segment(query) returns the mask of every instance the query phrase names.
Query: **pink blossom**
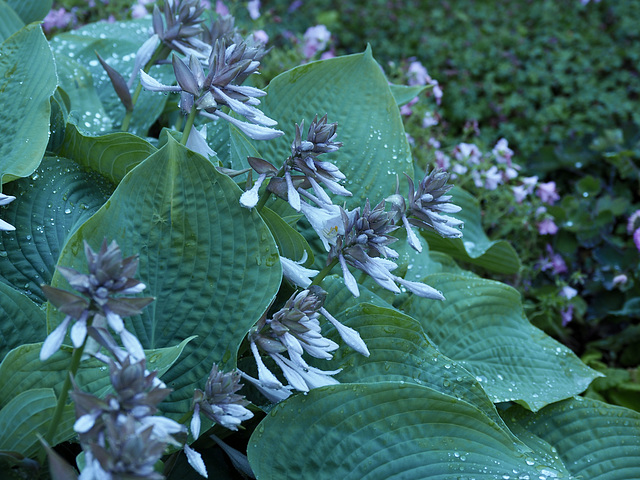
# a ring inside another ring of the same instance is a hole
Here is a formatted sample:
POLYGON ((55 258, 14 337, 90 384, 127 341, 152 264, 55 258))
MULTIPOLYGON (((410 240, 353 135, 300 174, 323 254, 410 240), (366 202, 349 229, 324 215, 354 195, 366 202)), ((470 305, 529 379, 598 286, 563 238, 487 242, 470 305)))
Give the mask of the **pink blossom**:
POLYGON ((267 33, 263 30, 258 30, 253 32, 253 36, 255 41, 261 43, 265 45, 269 42, 269 37, 267 33))
POLYGON ((557 275, 568 271, 566 264, 563 259, 561 255, 553 252, 551 245, 547 244, 546 248, 548 255, 540 260, 539 267, 541 271, 546 271, 551 269, 553 273, 557 275))
POLYGON ((247 5, 247 9, 252 20, 254 20, 258 19, 261 15, 259 10, 261 5, 261 4, 260 0, 250 0, 247 5))
POLYGON ((303 54, 308 59, 314 56, 318 52, 323 51, 326 47, 329 40, 330 40, 331 34, 324 25, 315 25, 317 26, 307 28, 303 38, 305 43, 303 47, 303 54))
POLYGON ((400 111, 401 115, 408 116, 410 116, 413 112, 412 108, 410 108, 418 102, 418 97, 415 97, 412 99, 406 104, 400 107, 400 111))
POLYGON ((146 8, 143 4, 139 3, 137 3, 132 7, 131 8, 131 12, 132 18, 136 19, 145 17, 148 13, 146 8))
POLYGON ((496 159, 500 163, 506 163, 510 165, 512 156, 513 156, 513 152, 508 146, 508 142, 505 138, 501 138, 496 144, 493 149, 492 152, 496 159))
POLYGON ((484 182, 481 175, 481 172, 474 169, 471 173, 472 178, 476 187, 478 188, 482 188, 484 184, 484 182))
POLYGON ((636 210, 633 214, 629 216, 627 223, 627 231, 630 235, 636 228, 636 224, 635 226, 637 220, 640 219, 640 210, 636 210))
POLYGON ((407 73, 408 77, 408 84, 412 86, 421 85, 425 85, 430 84, 432 80, 428 73, 427 69, 418 61, 414 61, 410 63, 407 73))
POLYGON ((573 317, 574 306, 571 304, 565 309, 561 310, 560 314, 562 319, 562 325, 563 327, 567 325, 572 321, 573 317))
POLYGON ((465 166, 461 164, 455 164, 452 168, 452 170, 455 174, 460 175, 461 175, 465 174, 468 170, 469 169, 465 166))
POLYGON ((229 10, 222 0, 216 0, 216 8, 215 10, 217 14, 221 16, 225 16, 229 15, 229 10))
POLYGON ((538 177, 537 176, 533 176, 531 177, 523 177, 521 180, 523 184, 526 188, 527 194, 531 194, 536 186, 538 181, 538 177))
POLYGON ((523 185, 519 185, 521 186, 517 186, 511 187, 515 201, 520 204, 526 198, 528 194, 525 186, 523 185))
POLYGON ((495 190, 502 182, 502 174, 498 170, 495 165, 488 170, 484 172, 485 180, 484 187, 488 190, 495 190))
POLYGON ((73 20, 73 13, 67 12, 64 8, 60 8, 57 10, 53 9, 49 11, 43 21, 43 29, 47 32, 54 28, 64 28, 68 26, 73 20))
POLYGON ((439 150, 437 150, 433 153, 435 154, 436 165, 444 170, 448 170, 451 165, 451 163, 450 159, 446 154, 439 150))
POLYGON ((433 92, 434 97, 436 100, 437 105, 441 105, 441 100, 443 96, 443 91, 439 84, 437 80, 432 80, 432 82, 430 83, 433 87, 432 94, 433 92))
POLYGON ((430 137, 427 143, 434 148, 437 149, 441 147, 441 145, 440 141, 439 141, 433 137, 430 137))
POLYGON ((461 161, 465 160, 472 164, 479 164, 482 155, 476 144, 460 143, 454 149, 454 155, 456 159, 461 161))
POLYGON ((633 239, 637 249, 640 251, 640 228, 639 228, 635 230, 633 234, 633 239))
POLYGON ((577 290, 567 285, 561 289, 559 295, 569 300, 573 298, 578 294, 577 290))
POLYGON ((333 50, 330 50, 323 52, 320 57, 321 60, 325 60, 327 59, 334 58, 335 56, 335 54, 333 50))
POLYGON ((545 203, 552 204, 560 198, 556 190, 556 185, 554 181, 544 183, 538 183, 537 196, 545 203))
POLYGON ((538 230, 540 235, 548 235, 546 234, 554 235, 558 232, 558 228, 552 219, 546 218, 537 224, 538 230))
POLYGON ((627 282, 628 278, 625 274, 619 274, 614 277, 612 281, 613 286, 615 286, 619 284, 623 285, 624 284, 627 282))
POLYGON ((432 126, 438 125, 439 121, 438 119, 438 115, 433 113, 434 112, 426 112, 422 120, 422 127, 424 128, 428 128, 432 126))

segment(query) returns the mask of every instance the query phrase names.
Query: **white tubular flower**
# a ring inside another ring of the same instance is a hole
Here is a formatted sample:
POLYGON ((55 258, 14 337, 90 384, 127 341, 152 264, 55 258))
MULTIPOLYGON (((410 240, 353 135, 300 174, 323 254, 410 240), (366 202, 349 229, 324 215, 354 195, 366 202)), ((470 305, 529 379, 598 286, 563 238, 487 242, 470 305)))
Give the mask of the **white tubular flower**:
POLYGON ((284 277, 293 284, 300 287, 307 288, 312 282, 311 278, 316 276, 319 272, 318 270, 309 269, 301 265, 307 260, 307 254, 305 250, 303 257, 300 261, 294 261, 284 257, 280 256, 281 263, 284 277))
MULTIPOLYGON (((3 206, 8 204, 12 202, 17 197, 13 196, 7 195, 0 193, 0 206, 3 206)), ((15 227, 8 223, 0 219, 0 231, 15 231, 15 227)))
POLYGON ((208 478, 208 474, 203 460, 200 453, 191 448, 186 444, 183 446, 188 462, 194 470, 204 478, 208 478))
POLYGON ((271 388, 264 385, 261 381, 250 376, 239 370, 238 371, 245 380, 246 380, 253 384, 267 399, 273 403, 278 403, 283 400, 291 396, 291 386, 283 386, 280 388, 271 388))
POLYGON ((207 136, 207 125, 203 125, 199 132, 196 128, 192 128, 187 139, 186 146, 193 151, 202 155, 206 158, 212 157, 216 155, 216 153, 209 145, 206 140, 207 136))
POLYGON ((268 176, 265 174, 260 174, 257 180, 251 189, 244 192, 241 196, 239 201, 242 206, 249 209, 254 208, 257 204, 259 200, 259 189, 264 181, 268 176))
POLYGON ((342 211, 338 205, 323 205, 322 208, 314 207, 302 201, 301 206, 301 210, 313 228, 319 236, 326 250, 330 251, 330 245, 336 245, 337 235, 344 235, 344 224, 342 216, 342 211))
POLYGON ((336 329, 345 343, 350 347, 359 353, 367 357, 371 356, 365 343, 358 332, 351 328, 344 325, 336 319, 323 307, 319 311, 336 329))

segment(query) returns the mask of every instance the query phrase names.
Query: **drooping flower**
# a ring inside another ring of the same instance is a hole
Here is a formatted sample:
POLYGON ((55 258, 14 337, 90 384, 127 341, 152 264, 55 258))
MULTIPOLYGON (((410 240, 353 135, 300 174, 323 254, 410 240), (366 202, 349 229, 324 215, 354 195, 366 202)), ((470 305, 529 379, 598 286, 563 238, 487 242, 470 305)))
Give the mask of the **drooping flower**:
POLYGON ((142 292, 146 287, 143 283, 133 278, 138 266, 138 257, 134 256, 123 259, 120 249, 115 241, 108 245, 105 238, 98 253, 94 252, 85 240, 84 244, 89 274, 84 274, 72 268, 57 266, 58 271, 66 278, 72 288, 84 296, 80 296, 51 286, 43 285, 42 289, 50 302, 66 315, 65 319, 46 339, 40 353, 41 360, 45 360, 59 349, 65 336, 68 326, 75 320, 71 328, 70 335, 74 347, 78 348, 84 343, 87 333, 88 320, 98 315, 103 316, 111 329, 118 333, 132 355, 137 358, 143 357, 142 348, 136 338, 127 331, 124 326, 123 317, 140 314, 143 308, 153 301, 153 297, 127 297, 115 295, 128 295, 142 292))
MULTIPOLYGON (((0 193, 0 206, 3 206, 8 204, 12 202, 17 197, 13 196, 7 195, 0 193)), ((11 225, 5 221, 0 219, 0 231, 15 231, 15 227, 11 225)))
POLYGON ((190 427, 193 436, 196 440, 199 435, 201 422, 200 417, 201 413, 211 420, 220 425, 231 430, 237 431, 240 423, 253 417, 253 413, 245 407, 250 403, 243 396, 236 393, 243 386, 240 382, 240 375, 237 371, 226 373, 219 371, 218 366, 214 364, 205 385, 205 390, 194 389, 193 406, 194 411, 190 427))
POLYGON ((293 284, 293 285, 306 288, 313 282, 310 280, 320 272, 318 270, 310 269, 302 266, 307 258, 307 254, 305 250, 303 258, 300 261, 296 261, 280 256, 280 259, 283 271, 283 276, 293 284))

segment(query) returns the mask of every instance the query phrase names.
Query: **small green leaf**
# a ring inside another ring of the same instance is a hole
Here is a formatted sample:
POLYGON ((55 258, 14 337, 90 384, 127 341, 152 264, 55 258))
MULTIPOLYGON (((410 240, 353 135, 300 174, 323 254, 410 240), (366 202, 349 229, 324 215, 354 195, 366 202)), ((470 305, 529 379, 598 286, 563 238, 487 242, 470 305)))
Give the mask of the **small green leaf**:
POLYGON ((20 30, 0 45, 0 104, 5 106, 0 112, 0 136, 3 140, 0 144, 0 175, 2 183, 29 175, 37 168, 43 156, 49 139, 50 99, 57 85, 56 71, 51 50, 39 24, 31 24, 20 30))
POLYGON ((450 190, 452 197, 451 202, 461 207, 462 211, 450 215, 463 221, 465 225, 462 239, 445 239, 432 232, 420 232, 428 241, 431 249, 446 253, 454 258, 474 264, 496 273, 513 274, 519 271, 521 264, 516 252, 510 244, 504 240, 490 241, 482 230, 480 209, 477 200, 463 190, 455 187, 450 190))
POLYGON ((423 85, 411 86, 390 84, 389 87, 392 94, 398 106, 404 105, 408 103, 423 92, 427 87, 423 85))
POLYGON ((303 236, 288 224, 277 214, 265 206, 260 213, 263 219, 269 228, 279 249, 279 254, 294 261, 299 261, 304 257, 304 253, 307 252, 307 259, 304 265, 308 266, 313 264, 314 258, 313 251, 303 236))
POLYGON ((529 412, 517 406, 508 409, 502 415, 507 423, 521 426, 555 448, 560 458, 575 477, 592 480, 627 480, 640 477, 640 413, 628 409, 581 397, 576 397, 549 406, 536 413, 529 412))
POLYGON ((91 136, 80 133, 76 126, 69 124, 66 130, 65 139, 60 154, 75 161, 79 164, 88 168, 100 174, 117 185, 127 173, 146 158, 158 150, 144 139, 132 134, 121 132, 98 136, 91 136))
POLYGON ((493 402, 515 401, 535 411, 549 404, 575 395, 585 390, 594 378, 601 375, 585 365, 569 349, 530 324, 525 316, 518 291, 502 283, 470 276, 444 273, 426 276, 423 282, 442 291, 447 300, 437 301, 411 296, 400 308, 421 323, 426 332, 444 354, 458 362, 478 379, 493 402))

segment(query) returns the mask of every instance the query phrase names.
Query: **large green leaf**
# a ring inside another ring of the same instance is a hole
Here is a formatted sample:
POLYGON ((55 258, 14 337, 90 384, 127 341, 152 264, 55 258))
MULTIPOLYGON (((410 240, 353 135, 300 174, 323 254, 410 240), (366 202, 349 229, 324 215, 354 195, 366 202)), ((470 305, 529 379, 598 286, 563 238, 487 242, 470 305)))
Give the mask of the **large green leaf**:
MULTIPOLYGON (((44 435, 56 406, 56 396, 51 388, 39 388, 23 392, 16 396, 0 410, 0 450, 16 451, 25 456, 34 456, 42 447, 36 434, 44 435)), ((70 438, 73 434, 72 428, 75 421, 72 405, 65 409, 54 439, 54 445, 70 438)))
POLYGON ((581 397, 576 397, 549 406, 534 414, 516 406, 502 413, 508 424, 521 426, 555 448, 569 471, 577 478, 593 480, 626 480, 640 478, 640 414, 632 410, 581 397))
POLYGON ((428 240, 430 247, 434 250, 445 252, 453 257, 479 266, 493 272, 505 274, 513 274, 518 272, 521 266, 519 258, 511 244, 504 240, 490 241, 482 229, 481 220, 481 212, 477 200, 464 190, 455 187, 450 190, 452 197, 451 202, 461 207, 462 211, 450 215, 464 221, 463 237, 459 239, 445 239, 434 233, 428 232, 420 232, 428 240))
POLYGON ((344 384, 315 389, 305 395, 295 396, 277 405, 253 433, 248 450, 251 466, 259 480, 305 478, 311 474, 317 480, 421 479, 438 480, 465 479, 489 480, 513 478, 542 478, 539 465, 531 465, 531 453, 475 407, 424 386, 399 382, 368 384, 344 384))
POLYGON ((364 53, 315 62, 297 67, 274 78, 268 86, 268 94, 264 99, 262 108, 266 115, 279 122, 278 126, 286 135, 269 142, 256 143, 256 147, 265 159, 279 166, 291 153, 290 145, 294 138, 295 124, 305 120, 305 132, 316 114, 321 115, 328 114, 328 122, 338 122, 337 139, 345 144, 338 152, 324 155, 323 159, 335 163, 347 177, 345 187, 353 193, 353 197, 346 198, 348 209, 363 205, 367 196, 375 204, 395 191, 396 175, 413 174, 411 154, 397 105, 383 73, 368 48, 364 53))
POLYGON ((17 228, 13 232, 3 232, 0 238, 0 281, 11 284, 14 288, 24 293, 38 304, 47 301, 39 285, 50 283, 61 250, 68 237, 104 203, 113 189, 112 185, 99 175, 86 171, 77 164, 65 158, 53 157, 45 157, 40 166, 31 176, 7 184, 4 189, 4 193, 16 196, 16 200, 3 208, 3 218, 17 228))
POLYGON ((56 53, 55 58, 56 68, 60 84, 69 97, 71 113, 70 122, 75 123, 84 131, 100 134, 110 131, 113 127, 113 120, 108 116, 95 87, 92 75, 88 69, 75 60, 62 53, 56 53))
POLYGON ((400 308, 421 323, 426 332, 444 354, 458 362, 478 379, 493 402, 515 401, 535 411, 551 403, 567 398, 584 391, 592 380, 601 374, 585 366, 570 350, 530 324, 525 316, 518 291, 502 283, 463 275, 443 273, 426 276, 424 282, 442 291, 447 300, 437 301, 412 296, 400 308))
MULTIPOLYGON (((42 343, 35 343, 22 345, 12 350, 4 359, 0 365, 0 383, 3 387, 0 391, 0 406, 6 405, 16 396, 29 390, 44 387, 53 389, 55 394, 59 396, 70 365, 73 349, 65 345, 44 363, 39 357, 42 343)), ((83 361, 74 379, 81 388, 102 398, 112 386, 106 365, 95 358, 83 361)), ((158 371, 158 376, 162 377, 179 357, 192 337, 174 346, 144 351, 147 359, 146 366, 149 371, 158 371)))
POLYGON ((60 154, 100 174, 115 184, 119 183, 129 171, 150 155, 158 150, 144 139, 132 134, 121 132, 95 137, 81 134, 75 126, 70 124, 66 127, 65 139, 60 154))
POLYGON ((7 0, 7 2, 21 18, 25 24, 43 20, 51 9, 52 8, 53 0, 30 0, 26 1, 22 0, 7 0))
POLYGON ((51 50, 39 24, 32 24, 23 28, 0 45, 0 105, 4 105, 0 112, 0 136, 3 140, 0 144, 0 174, 2 183, 29 175, 37 168, 44 154, 49 138, 50 103, 49 99, 57 85, 56 71, 51 50))
POLYGON ((296 230, 287 223, 277 214, 265 206, 260 213, 263 219, 269 228, 278 246, 280 255, 295 261, 301 260, 304 256, 306 251, 307 259, 303 265, 310 266, 314 260, 313 251, 303 236, 296 230))
MULTIPOLYGON (((454 361, 439 352, 425 334, 420 324, 415 319, 394 310, 363 303, 336 316, 339 321, 359 332, 370 352, 370 356, 366 357, 345 346, 336 351, 332 360, 315 362, 316 366, 330 370, 343 369, 336 377, 342 383, 371 383, 389 381, 400 381, 425 385, 435 390, 472 404, 499 425, 504 425, 493 404, 476 378, 454 361)), ((343 343, 335 329, 331 328, 324 335, 339 344, 343 343)))
POLYGON ((3 0, 0 0, 0 43, 22 28, 23 28, 25 24, 12 7, 3 0))
POLYGON ((0 358, 4 358, 10 350, 25 343, 42 341, 46 336, 46 321, 45 312, 25 295, 21 293, 4 283, 0 282, 0 358))
MULTIPOLYGON (((105 71, 98 61, 95 52, 97 51, 106 62, 128 80, 132 72, 136 53, 152 32, 149 18, 131 21, 114 23, 100 22, 87 25, 76 30, 58 35, 52 39, 51 45, 57 59, 61 56, 70 57, 88 70, 104 111, 114 125, 120 125, 124 116, 125 111, 105 71)), ((133 133, 144 136, 163 110, 168 97, 160 94, 143 90, 138 98, 129 129, 133 133)), ((104 115, 92 100, 89 104, 72 102, 72 107, 81 115, 80 128, 92 133, 98 134, 107 132, 96 115, 104 115)), ((165 84, 174 83, 173 70, 169 65, 152 67, 150 74, 165 84)), ((64 82, 63 86, 67 91, 72 86, 64 82)))
MULTIPOLYGON (((125 255, 140 254, 138 276, 149 288, 144 292, 157 298, 155 302, 145 309, 142 315, 127 320, 128 327, 136 334, 145 348, 157 348, 173 344, 191 335, 199 335, 185 350, 185 354, 166 375, 165 380, 175 390, 170 399, 175 404, 170 407, 183 412, 188 409, 194 386, 205 381, 213 362, 224 362, 229 366, 235 365, 237 349, 245 334, 270 305, 278 289, 282 275, 276 246, 270 232, 257 212, 242 208, 239 203, 241 191, 230 178, 217 172, 212 163, 181 145, 170 136, 166 145, 126 175, 110 199, 67 243, 60 257, 59 264, 85 271, 86 265, 82 246, 84 240, 97 249, 104 238, 116 240, 125 255)), ((52 281, 55 286, 66 287, 62 277, 57 274, 52 281)), ((61 319, 48 318, 50 330, 61 319)))
POLYGON ((50 131, 50 136, 46 151, 57 154, 64 141, 65 134, 71 106, 71 100, 67 93, 59 85, 50 100, 51 104, 50 131))

